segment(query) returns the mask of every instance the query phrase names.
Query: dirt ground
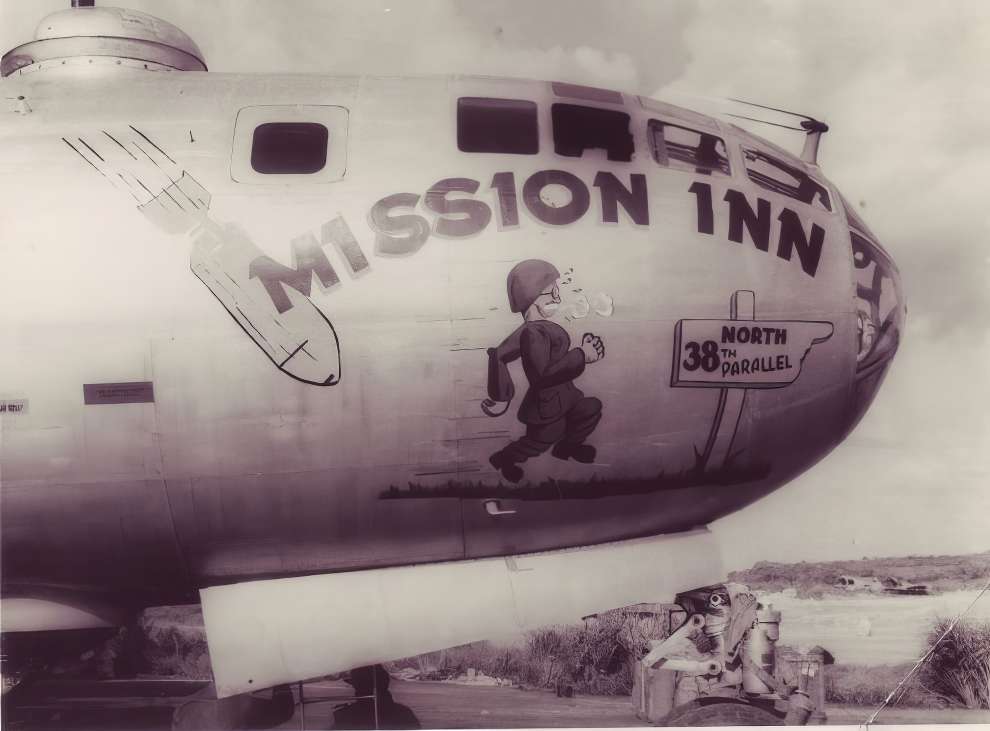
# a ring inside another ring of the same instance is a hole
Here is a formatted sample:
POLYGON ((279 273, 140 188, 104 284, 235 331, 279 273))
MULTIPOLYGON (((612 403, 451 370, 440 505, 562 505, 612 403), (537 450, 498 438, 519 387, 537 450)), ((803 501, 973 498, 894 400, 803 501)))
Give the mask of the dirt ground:
MULTIPOLYGON (((417 716, 423 728, 450 729, 465 728, 515 728, 538 727, 627 727, 640 725, 628 697, 581 696, 559 699, 553 692, 541 690, 522 690, 509 687, 473 686, 444 683, 393 681, 390 688, 396 701, 409 707, 417 716)), ((307 728, 330 728, 333 704, 307 704, 307 728)), ((342 684, 320 683, 306 686, 306 698, 334 692, 338 694, 349 687, 342 684)), ((297 717, 279 728, 299 729, 298 710, 297 717)))
MULTIPOLYGON (((548 727, 635 727, 643 724, 635 717, 629 697, 580 696, 560 699, 552 692, 501 687, 412 682, 393 680, 392 688, 394 699, 414 710, 423 728, 450 729, 548 727)), ((40 730, 108 731, 115 729, 134 731, 168 731, 173 710, 200 684, 188 681, 165 681, 159 684, 189 684, 173 691, 134 684, 129 690, 127 681, 114 681, 108 689, 107 684, 80 684, 64 693, 43 693, 30 703, 30 708, 8 709, 2 728, 27 731, 40 730)), ((316 682, 305 685, 306 700, 335 699, 328 702, 307 703, 305 711, 307 729, 331 729, 334 706, 346 703, 351 691, 345 683, 316 682)), ((911 708, 894 708, 885 711, 878 719, 879 724, 905 724, 990 723, 990 712, 955 710, 934 711, 911 708)), ((861 725, 874 709, 854 706, 828 706, 828 724, 861 725)), ((294 717, 277 728, 300 730, 302 717, 298 706, 294 717)))
MULTIPOLYGON (((439 683, 408 682, 392 680, 393 698, 415 711, 423 728, 446 729, 489 728, 635 727, 644 725, 635 715, 629 697, 585 696, 558 698, 553 692, 541 690, 524 690, 508 687, 474 686, 439 683)), ((885 710, 877 719, 877 724, 921 724, 990 723, 990 711, 970 711, 963 709, 932 710, 894 707, 885 710)), ((866 707, 829 705, 826 709, 829 725, 861 725, 875 709, 866 707)), ((331 727, 333 703, 307 705, 307 728, 326 729, 331 727)), ((307 698, 347 695, 349 687, 341 683, 311 683, 304 691, 307 698)), ((300 729, 298 710, 296 717, 279 728, 284 729, 300 729)))
MULTIPOLYGON (((886 709, 877 717, 876 724, 981 724, 986 725, 990 724, 990 711, 955 709, 932 710, 920 708, 901 708, 895 707, 886 709)), ((862 725, 875 709, 866 707, 845 705, 828 705, 826 709, 829 725, 862 725)))

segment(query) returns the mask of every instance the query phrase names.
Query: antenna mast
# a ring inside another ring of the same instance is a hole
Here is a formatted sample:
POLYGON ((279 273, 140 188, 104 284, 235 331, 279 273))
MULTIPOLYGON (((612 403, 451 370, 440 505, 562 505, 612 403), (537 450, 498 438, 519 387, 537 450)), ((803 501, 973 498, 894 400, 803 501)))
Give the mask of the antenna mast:
POLYGON ((818 150, 822 134, 829 130, 828 125, 821 121, 807 115, 746 101, 741 99, 731 98, 732 101, 759 108, 773 111, 801 118, 800 127, 798 128, 767 121, 739 115, 731 115, 775 126, 806 132, 806 136, 800 159, 804 162, 817 166, 817 160, 818 150))

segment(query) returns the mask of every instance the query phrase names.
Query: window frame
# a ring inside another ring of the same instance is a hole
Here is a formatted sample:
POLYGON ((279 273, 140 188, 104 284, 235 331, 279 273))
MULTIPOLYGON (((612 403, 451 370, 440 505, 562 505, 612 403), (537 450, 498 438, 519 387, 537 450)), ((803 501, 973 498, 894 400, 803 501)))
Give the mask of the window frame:
POLYGON ((625 102, 621 92, 604 88, 556 81, 550 83, 552 94, 557 98, 583 101, 598 104, 607 104, 623 106, 625 102))
POLYGON ((836 213, 835 197, 827 185, 796 164, 780 159, 780 156, 741 141, 740 150, 746 179, 751 183, 765 190, 784 196, 815 210, 832 215, 836 213), (788 184, 757 171, 756 175, 773 182, 762 182, 754 176, 749 164, 751 153, 764 163, 798 179, 797 187, 791 192, 788 184), (800 187, 806 181, 817 188, 809 201, 799 197, 800 187))
POLYGON ((259 185, 291 185, 324 184, 339 181, 345 176, 347 167, 347 149, 349 109, 335 105, 259 105, 240 108, 235 121, 230 166, 231 179, 239 183, 259 185), (323 125, 328 131, 327 159, 323 167, 314 173, 264 173, 253 169, 252 156, 255 130, 262 125, 273 123, 311 123, 323 125))
POLYGON ((733 167, 731 157, 730 147, 722 135, 694 128, 655 117, 648 117, 646 125, 647 144, 651 157, 656 164, 666 169, 703 175, 715 175, 732 178, 733 174, 733 167), (696 164, 693 169, 688 166, 692 165, 687 161, 676 158, 684 167, 673 166, 669 164, 670 154, 666 155, 668 162, 659 159, 654 128, 658 126, 663 127, 672 127, 699 135, 701 137, 711 137, 721 142, 725 167, 706 167, 696 164))

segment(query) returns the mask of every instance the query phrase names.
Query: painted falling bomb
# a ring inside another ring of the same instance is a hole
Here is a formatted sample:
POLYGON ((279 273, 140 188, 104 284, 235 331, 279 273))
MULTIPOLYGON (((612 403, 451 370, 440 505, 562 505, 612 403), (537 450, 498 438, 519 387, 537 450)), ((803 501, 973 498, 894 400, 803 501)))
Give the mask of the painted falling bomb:
POLYGON ((133 126, 113 134, 106 130, 89 138, 63 139, 67 145, 82 157, 116 188, 130 195, 138 204, 138 210, 158 229, 167 234, 187 236, 191 241, 190 268, 278 369, 295 379, 313 385, 333 385, 339 382, 341 373, 339 342, 331 322, 300 288, 278 286, 285 301, 285 307, 278 307, 263 278, 257 276, 251 265, 264 256, 264 252, 242 231, 234 225, 217 223, 209 216, 210 194, 151 139, 133 126))
POLYGON ((209 220, 192 232, 193 246, 190 265, 194 273, 210 290, 245 331, 282 372, 303 382, 316 385, 333 385, 340 380, 340 363, 339 342, 331 322, 306 295, 291 287, 282 288, 291 306, 282 313, 275 307, 261 279, 251 276, 250 263, 264 254, 243 232, 231 225, 221 227, 209 220))

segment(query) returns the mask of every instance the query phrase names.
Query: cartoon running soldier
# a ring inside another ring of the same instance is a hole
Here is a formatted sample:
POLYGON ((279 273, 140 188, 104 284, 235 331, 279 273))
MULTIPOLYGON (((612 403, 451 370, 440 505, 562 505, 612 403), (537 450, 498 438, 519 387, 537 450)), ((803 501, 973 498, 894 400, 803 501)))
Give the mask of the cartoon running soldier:
POLYGON ((506 364, 520 357, 529 385, 518 411, 518 419, 527 426, 525 435, 492 455, 489 460, 505 479, 514 483, 521 480, 523 472, 519 464, 552 448, 552 454, 559 459, 590 463, 596 458, 596 448, 584 443, 600 421, 602 404, 597 398, 586 397, 573 383, 587 365, 604 358, 604 346, 600 337, 586 332, 579 347, 572 349, 569 335, 562 327, 550 320, 561 301, 557 284, 560 274, 552 264, 541 260, 526 260, 516 265, 507 276, 507 290, 511 310, 522 314, 524 323, 497 347, 489 350, 489 395, 493 401, 486 401, 482 408, 492 417, 500 414, 487 409, 497 401, 510 402, 514 392, 506 364))

